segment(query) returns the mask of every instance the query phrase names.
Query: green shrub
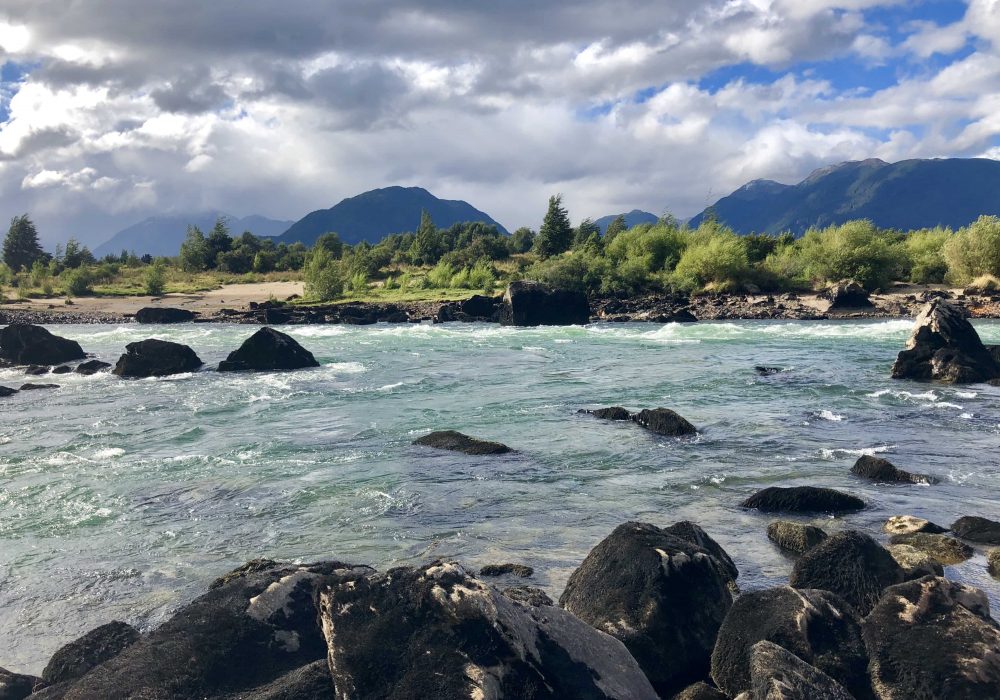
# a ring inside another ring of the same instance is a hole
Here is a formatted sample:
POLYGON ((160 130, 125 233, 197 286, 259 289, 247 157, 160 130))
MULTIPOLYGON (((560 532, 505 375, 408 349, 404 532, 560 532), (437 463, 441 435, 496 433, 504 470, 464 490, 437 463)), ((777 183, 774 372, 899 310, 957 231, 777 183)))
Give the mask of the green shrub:
POLYGON ((927 229, 911 232, 906 236, 904 244, 910 267, 909 278, 911 282, 920 284, 939 283, 944 281, 948 268, 943 252, 944 246, 952 236, 952 232, 948 229, 938 227, 933 229, 927 229))
POLYGON ((399 283, 393 278, 394 277, 390 275, 385 278, 382 287, 385 290, 394 290, 399 288, 399 283))
POLYGON ((943 255, 948 267, 948 280, 958 284, 964 284, 982 275, 1000 276, 1000 216, 982 216, 967 227, 960 230, 944 244, 943 255))
POLYGON ((473 266, 469 272, 469 288, 483 291, 486 294, 492 294, 496 285, 496 273, 492 265, 482 259, 477 264, 473 266))
POLYGON ((63 272, 63 278, 64 284, 67 294, 78 297, 92 294, 92 288, 93 280, 91 270, 85 267, 81 267, 63 272))
POLYGON ((456 273, 454 267, 448 263, 443 261, 438 263, 435 267, 428 271, 426 278, 429 287, 434 288, 449 288, 452 284, 452 280, 456 273))
POLYGON ((670 278, 676 286, 682 289, 693 290, 709 287, 722 290, 735 290, 744 288, 750 277, 750 268, 745 245, 740 237, 729 231, 717 231, 699 229, 692 236, 670 278))
POLYGON ((819 230, 811 229, 794 246, 802 257, 804 274, 818 284, 853 278, 869 290, 887 286, 893 280, 900 279, 909 266, 905 246, 889 232, 878 230, 870 220, 857 220, 819 230))
POLYGON ((166 285, 166 267, 162 260, 157 260, 153 264, 149 265, 144 274, 144 289, 146 294, 150 296, 159 296, 163 295, 166 285))
MULTIPOLYGON (((340 265, 326 247, 316 246, 309 256, 304 268, 305 295, 320 301, 329 301, 337 298, 343 294, 344 288, 344 279, 340 265)), ((263 253, 258 253, 256 257, 260 258, 263 253)))
POLYGON ((365 293, 368 289, 369 279, 367 274, 363 271, 356 271, 350 278, 348 282, 348 286, 353 293, 359 295, 365 293))

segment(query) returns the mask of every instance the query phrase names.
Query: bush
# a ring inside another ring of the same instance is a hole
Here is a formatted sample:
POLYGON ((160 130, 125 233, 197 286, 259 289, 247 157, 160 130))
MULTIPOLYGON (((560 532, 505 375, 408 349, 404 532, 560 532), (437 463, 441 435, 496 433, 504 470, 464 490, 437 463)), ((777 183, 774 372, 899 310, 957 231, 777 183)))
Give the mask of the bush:
POLYGON ((938 227, 934 229, 926 229, 912 232, 906 236, 904 244, 910 267, 909 278, 911 282, 919 284, 940 283, 944 281, 948 267, 943 255, 943 248, 953 234, 950 230, 938 227))
POLYGON ((816 283, 834 282, 846 279, 854 279, 870 290, 888 286, 891 281, 902 278, 909 267, 906 249, 899 239, 888 232, 878 230, 870 220, 857 220, 820 230, 811 229, 795 245, 796 251, 802 256, 803 274, 816 283))
POLYGON ((688 290, 694 290, 709 287, 720 290, 736 290, 745 288, 750 278, 750 268, 745 245, 740 237, 728 231, 698 230, 693 235, 670 278, 677 287, 688 290))
POLYGON ((496 285, 496 273, 492 265, 485 261, 480 260, 469 272, 469 288, 483 291, 487 295, 492 294, 496 285))
POLYGON ((1000 276, 1000 216, 982 216, 969 226, 960 230, 944 244, 943 254, 948 266, 948 279, 958 284, 964 284, 982 275, 1000 276))
POLYGON ((456 273, 454 267, 448 263, 443 261, 438 263, 435 267, 428 271, 426 278, 428 285, 433 288, 448 288, 452 286, 452 279, 456 273))
POLYGON ((348 285, 351 291, 355 294, 360 295, 365 293, 368 289, 368 275, 363 271, 356 271, 350 278, 348 285))
MULTIPOLYGON (((310 255, 304 269, 305 292, 307 296, 322 301, 329 301, 335 299, 343 294, 344 286, 344 280, 340 265, 334 258, 330 251, 324 247, 315 247, 310 255)), ((257 253, 258 258, 264 253, 257 253)))
POLYGON ((1000 291, 1000 279, 992 275, 982 275, 973 280, 967 287, 969 290, 979 292, 996 292, 1000 291))
POLYGON ((158 260, 147 268, 144 274, 144 289, 146 294, 150 296, 160 296, 164 294, 166 283, 166 267, 162 260, 158 260))
POLYGON ((63 274, 65 288, 68 295, 75 296, 86 296, 92 294, 92 287, 93 279, 89 268, 82 267, 77 269, 69 270, 63 274))

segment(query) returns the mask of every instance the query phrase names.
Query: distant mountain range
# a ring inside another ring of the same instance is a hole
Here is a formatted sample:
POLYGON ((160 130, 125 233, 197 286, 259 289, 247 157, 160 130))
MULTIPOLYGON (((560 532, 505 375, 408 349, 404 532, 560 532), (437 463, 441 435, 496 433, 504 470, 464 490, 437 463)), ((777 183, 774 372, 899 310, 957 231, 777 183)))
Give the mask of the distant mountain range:
POLYGON ((608 227, 614 220, 618 216, 623 215, 625 218, 626 227, 630 228, 637 225, 645 223, 655 223, 660 219, 656 215, 642 210, 635 209, 627 213, 608 215, 595 220, 594 223, 599 226, 602 235, 606 232, 608 227))
POLYGON ((198 213, 152 217, 121 230, 93 251, 96 256, 101 257, 108 254, 117 254, 124 250, 142 255, 147 253, 154 256, 176 256, 184 239, 189 225, 198 226, 207 236, 219 216, 226 217, 232 235, 237 236, 248 230, 257 236, 275 236, 286 230, 293 222, 275 220, 255 215, 242 218, 231 217, 221 212, 211 211, 198 213))
MULTIPOLYGON (((982 214, 1000 214, 1000 161, 985 159, 951 159, 907 160, 892 164, 876 159, 842 163, 817 170, 795 186, 768 180, 754 180, 716 202, 711 208, 718 219, 741 234, 790 232, 800 235, 813 226, 821 227, 838 224, 854 219, 870 219, 879 227, 909 230, 943 225, 955 228, 966 225, 982 214)), ((690 220, 691 226, 698 226, 709 209, 690 220)))

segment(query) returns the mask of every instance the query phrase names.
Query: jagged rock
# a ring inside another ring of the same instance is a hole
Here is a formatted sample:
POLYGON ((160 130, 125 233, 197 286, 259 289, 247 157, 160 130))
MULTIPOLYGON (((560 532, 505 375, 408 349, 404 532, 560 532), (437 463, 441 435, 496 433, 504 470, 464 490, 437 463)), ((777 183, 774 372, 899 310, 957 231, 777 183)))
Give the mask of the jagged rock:
POLYGON ((1000 697, 1000 628, 990 616, 988 599, 982 591, 938 577, 927 577, 888 588, 861 626, 871 661, 870 671, 876 694, 885 699, 947 698, 951 700, 977 700, 1000 697))
POLYGON ((108 363, 97 360, 92 360, 79 364, 74 371, 79 374, 89 376, 112 366, 108 363))
POLYGON ((490 698, 519 698, 524 700, 572 698, 655 700, 656 694, 634 660, 619 641, 588 626, 572 615, 555 607, 522 605, 472 577, 457 564, 438 562, 419 568, 399 568, 330 585, 320 593, 321 625, 327 642, 330 667, 339 698, 391 698, 399 700, 490 698))
POLYGON ((951 529, 956 536, 974 542, 983 544, 1000 545, 1000 522, 974 516, 966 516, 958 519, 951 525, 951 529))
POLYGON ((438 449, 460 452, 469 455, 492 455, 503 454, 511 452, 511 448, 501 443, 486 441, 471 437, 458 432, 450 431, 436 431, 416 439, 412 444, 431 447, 438 449))
POLYGON ((225 696, 224 700, 329 700, 333 697, 334 687, 327 660, 323 659, 306 665, 290 672, 269 683, 249 691, 225 696))
POLYGON ((539 588, 530 586, 513 586, 502 589, 501 594, 510 599, 521 604, 535 607, 542 606, 554 606, 555 602, 551 599, 545 591, 539 588))
POLYGON ((219 364, 218 371, 222 372, 239 371, 259 371, 290 370, 320 366, 314 356, 290 336, 265 326, 256 332, 219 364))
POLYGON ((784 586, 745 593, 737 599, 722 625, 712 655, 711 675, 717 686, 731 697, 752 688, 751 656, 753 644, 765 639, 791 652, 841 683, 859 698, 872 697, 867 673, 868 659, 861 633, 861 621, 857 614, 840 596, 825 590, 798 590, 784 586))
POLYGON ((827 311, 869 309, 873 308, 868 292, 857 282, 853 280, 843 280, 828 288, 820 296, 831 301, 827 311))
POLYGON ((131 343, 126 346, 126 353, 120 357, 113 371, 115 375, 127 378, 135 378, 156 377, 195 371, 204 364, 191 348, 182 344, 155 339, 150 339, 131 343))
POLYGON ((892 369, 892 377, 898 379, 933 380, 955 383, 969 383, 986 382, 1000 377, 1000 364, 983 344, 971 323, 967 320, 965 311, 943 299, 933 299, 916 318, 915 326, 904 350, 900 352, 892 369))
POLYGON ((17 394, 19 390, 8 387, 0 385, 0 398, 8 397, 17 394))
POLYGON ((593 549, 571 576, 559 601, 561 606, 589 624, 622 640, 661 696, 668 697, 691 683, 706 677, 717 631, 732 603, 725 566, 707 550, 649 523, 630 522, 619 526, 593 549))
POLYGON ((1000 548, 993 548, 987 553, 988 569, 989 573, 995 578, 1000 579, 1000 548))
POLYGON ((758 510, 762 512, 810 513, 836 513, 862 510, 866 505, 860 498, 831 489, 805 486, 795 487, 769 487, 759 491, 741 503, 741 507, 758 510))
POLYGON ((673 700, 728 700, 728 697, 718 689, 702 681, 700 681, 689 686, 673 697, 673 700))
POLYGON ((759 641, 752 648, 750 665, 751 687, 748 700, 855 700, 855 696, 834 679, 781 647, 768 641, 759 641))
POLYGON ((524 281, 515 281, 509 285, 504 295, 500 315, 500 324, 520 326, 557 325, 582 325, 589 322, 590 308, 586 295, 580 292, 562 289, 556 289, 540 282, 524 281))
POLYGON ((581 411, 603 420, 622 421, 632 421, 632 413, 623 407, 609 407, 597 409, 581 411))
POLYGON ((42 678, 46 684, 52 685, 79 678, 98 665, 116 656, 139 639, 139 632, 130 625, 118 620, 99 627, 57 650, 51 658, 42 673, 42 678))
POLYGON ((46 383, 42 384, 34 383, 25 383, 20 386, 19 391, 30 391, 34 390, 55 389, 60 387, 56 384, 46 383))
POLYGON ((86 357, 80 345, 75 341, 54 335, 44 328, 38 325, 13 323, 0 330, 0 359, 6 360, 15 365, 55 365, 82 359, 86 357))
POLYGON ((29 675, 15 673, 0 667, 0 700, 22 700, 30 695, 33 689, 42 679, 29 675))
POLYGON ((920 474, 914 474, 897 468, 888 460, 867 455, 862 455, 851 469, 851 473, 857 476, 884 483, 939 484, 939 479, 932 476, 920 474))
POLYGON ((890 517, 883 526, 883 531, 891 535, 896 535, 923 532, 937 534, 945 532, 945 529, 927 520, 907 515, 890 517))
POLYGON ((657 408, 653 409, 645 409, 633 415, 632 419, 639 425, 657 434, 672 437, 697 434, 696 428, 684 418, 672 410, 664 408, 657 408))
POLYGON ((489 564, 482 567, 479 572, 480 577, 495 577, 509 575, 524 578, 531 577, 534 572, 533 568, 527 565, 512 563, 504 563, 502 564, 489 564))
POLYGON ((936 576, 944 576, 943 565, 927 553, 907 544, 890 544, 887 548, 893 558, 903 570, 903 580, 912 580, 929 575, 936 576))
POLYGON ((877 602, 884 588, 902 581, 903 571, 888 551, 867 535, 854 529, 833 535, 801 556, 795 563, 790 578, 790 585, 796 588, 816 588, 834 592, 846 600, 862 615, 866 615, 877 602))
POLYGON ((166 307, 145 307, 138 310, 135 315, 136 322, 142 324, 171 324, 189 322, 195 320, 196 314, 190 310, 166 307))
POLYGON ((944 565, 953 565, 965 561, 973 556, 974 551, 971 547, 952 537, 945 535, 922 532, 899 535, 895 535, 890 538, 891 544, 903 544, 911 546, 926 553, 936 561, 944 565))
POLYGON ((818 527, 790 521, 774 521, 768 525, 767 532, 768 538, 781 548, 800 554, 805 552, 827 539, 828 535, 825 531, 818 527))

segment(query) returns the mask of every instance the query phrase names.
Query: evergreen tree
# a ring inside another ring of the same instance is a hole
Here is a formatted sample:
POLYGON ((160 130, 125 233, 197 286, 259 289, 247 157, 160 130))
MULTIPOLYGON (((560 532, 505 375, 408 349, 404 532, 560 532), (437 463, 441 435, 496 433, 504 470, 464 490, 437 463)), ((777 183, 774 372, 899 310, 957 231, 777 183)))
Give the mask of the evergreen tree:
POLYGON ((415 261, 425 264, 435 264, 442 254, 442 237, 427 211, 422 211, 420 224, 414 240, 412 253, 415 261))
POLYGON ((218 217, 212 231, 209 235, 206 240, 208 248, 207 263, 208 267, 213 268, 217 267, 219 256, 230 251, 233 244, 233 240, 230 234, 228 226, 224 217, 218 217))
POLYGON ((627 230, 627 226, 625 216, 622 214, 616 217, 608 226, 605 232, 604 237, 605 243, 609 243, 619 234, 627 230))
POLYGON ((567 210, 562 205, 562 194, 557 194, 549 198, 548 209, 534 244, 535 249, 538 253, 543 258, 563 253, 571 247, 573 240, 573 230, 570 224, 567 210))
POLYGON ((3 260, 10 269, 16 272, 22 268, 30 269, 36 260, 43 260, 48 257, 40 246, 36 227, 26 213, 22 216, 13 218, 3 245, 3 260))
POLYGON ((181 244, 179 256, 182 269, 189 272, 198 272, 206 270, 209 265, 210 248, 202 231, 196 226, 189 226, 185 241, 181 244))
POLYGON ((82 246, 76 239, 71 238, 67 241, 62 259, 62 263, 65 269, 75 269, 87 264, 92 264, 96 262, 93 255, 86 246, 82 246))
POLYGON ((576 230, 574 235, 573 248, 582 248, 589 244, 595 246, 600 247, 601 243, 600 227, 589 218, 585 218, 576 230))

